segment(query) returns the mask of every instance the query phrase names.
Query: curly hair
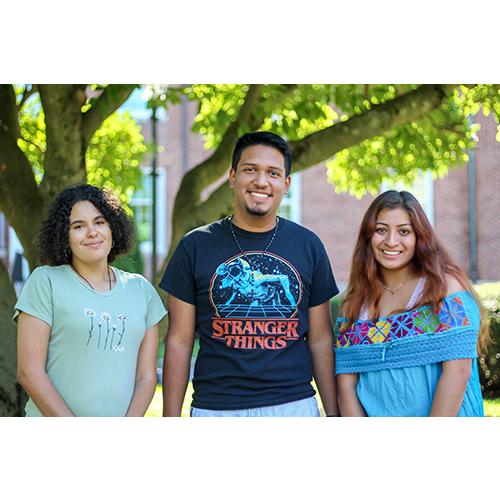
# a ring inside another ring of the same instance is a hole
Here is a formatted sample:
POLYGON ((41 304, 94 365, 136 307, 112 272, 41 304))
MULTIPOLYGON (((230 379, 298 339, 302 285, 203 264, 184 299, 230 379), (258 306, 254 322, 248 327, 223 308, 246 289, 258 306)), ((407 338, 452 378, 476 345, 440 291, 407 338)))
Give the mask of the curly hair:
POLYGON ((53 266, 71 263, 72 256, 69 244, 69 219, 73 206, 80 201, 90 201, 104 217, 110 227, 113 240, 113 245, 108 256, 108 262, 113 262, 117 256, 128 253, 132 249, 135 239, 135 230, 133 222, 126 214, 119 201, 108 188, 101 188, 87 184, 70 187, 62 191, 54 200, 49 208, 47 217, 42 223, 38 237, 37 246, 41 263, 53 266))

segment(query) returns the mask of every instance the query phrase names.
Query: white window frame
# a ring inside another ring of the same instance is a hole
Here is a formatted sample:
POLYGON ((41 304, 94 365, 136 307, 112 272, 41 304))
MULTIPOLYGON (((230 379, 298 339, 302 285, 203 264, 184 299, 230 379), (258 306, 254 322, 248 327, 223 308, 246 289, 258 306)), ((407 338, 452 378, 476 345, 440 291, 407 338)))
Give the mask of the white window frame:
MULTIPOLYGON (((167 194, 167 184, 168 180, 166 167, 161 166, 157 166, 156 170, 157 196, 156 216, 157 226, 157 253, 160 255, 166 255, 167 251, 167 223, 168 219, 167 194)), ((131 207, 142 205, 152 208, 152 198, 135 198, 132 195, 131 207)), ((152 240, 141 242, 140 247, 141 253, 148 256, 152 255, 152 240)), ((140 166, 144 176, 151 178, 152 166, 140 166)))
POLYGON ((287 195, 283 197, 280 208, 288 207, 290 211, 289 220, 290 220, 296 223, 301 224, 302 217, 301 194, 301 174, 302 173, 298 172, 291 175, 291 179, 290 188, 287 195))

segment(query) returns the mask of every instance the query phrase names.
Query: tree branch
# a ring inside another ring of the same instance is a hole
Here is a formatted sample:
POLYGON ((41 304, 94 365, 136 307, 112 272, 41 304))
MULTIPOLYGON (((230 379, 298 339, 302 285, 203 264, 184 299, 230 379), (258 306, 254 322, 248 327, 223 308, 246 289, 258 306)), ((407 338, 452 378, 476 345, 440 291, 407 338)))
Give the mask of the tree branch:
POLYGON ((0 84, 0 128, 13 139, 16 141, 20 134, 18 119, 18 114, 16 102, 16 97, 14 89, 12 85, 4 84, 0 84))
POLYGON ((0 126, 0 209, 5 215, 16 232, 25 250, 28 259, 31 265, 37 260, 33 250, 33 244, 38 227, 36 222, 40 215, 40 207, 44 205, 41 193, 37 187, 31 167, 25 155, 20 149, 12 136, 0 126))
POLYGON ((159 282, 164 273, 171 256, 175 249, 180 238, 187 232, 192 229, 203 225, 210 221, 218 220, 226 216, 232 212, 233 202, 232 192, 229 186, 229 182, 226 180, 212 193, 208 199, 194 209, 189 212, 189 218, 185 218, 175 224, 168 253, 160 269, 154 279, 155 283, 159 282))
POLYGON ((83 114, 82 123, 82 132, 84 144, 84 149, 88 145, 93 135, 100 126, 102 122, 118 109, 128 98, 132 92, 139 85, 131 84, 118 85, 114 84, 107 86, 88 111, 83 114))
POLYGON ((36 86, 37 85, 31 84, 29 90, 27 84, 25 87, 25 91, 23 92, 21 100, 17 106, 18 111, 20 111, 23 107, 28 98, 36 92, 36 86))
POLYGON ((381 135, 385 132, 395 127, 418 120, 434 109, 438 108, 455 89, 457 84, 444 84, 442 85, 423 85, 414 90, 383 104, 377 105, 359 115, 354 116, 346 121, 337 123, 329 127, 308 136, 301 140, 290 143, 293 157, 293 171, 297 172, 331 158, 337 152, 370 138, 381 135))
POLYGON ((39 145, 23 136, 22 132, 20 138, 20 139, 25 142, 32 145, 33 146, 43 155, 44 153, 44 151, 39 145))
POLYGON ((83 145, 81 128, 82 116, 81 109, 86 100, 85 90, 86 84, 73 85, 63 84, 38 85, 41 102, 44 110, 46 130, 46 150, 44 160, 44 176, 40 187, 49 200, 55 197, 63 188, 76 183, 84 182, 86 178, 84 149, 83 145))
POLYGON ((243 104, 240 109, 237 118, 230 124, 223 137, 218 147, 210 157, 187 173, 183 178, 176 199, 176 205, 173 210, 178 212, 198 204, 202 191, 212 183, 218 180, 229 166, 227 161, 230 156, 233 147, 238 136, 241 125, 248 122, 251 116, 253 110, 261 95, 262 85, 250 85, 243 104), (181 206, 178 201, 183 201, 181 206))

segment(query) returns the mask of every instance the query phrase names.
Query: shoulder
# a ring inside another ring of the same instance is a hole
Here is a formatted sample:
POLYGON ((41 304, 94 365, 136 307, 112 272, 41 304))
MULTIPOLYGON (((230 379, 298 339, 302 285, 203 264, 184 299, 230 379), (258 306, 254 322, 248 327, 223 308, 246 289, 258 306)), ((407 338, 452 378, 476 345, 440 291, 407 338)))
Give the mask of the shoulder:
POLYGON ((293 234, 293 236, 301 239, 301 241, 311 242, 312 244, 323 246, 323 244, 318 236, 314 232, 307 228, 301 225, 287 219, 281 218, 283 225, 283 231, 285 231, 293 234))
POLYGON ((447 295, 449 295, 463 291, 467 291, 466 290, 463 285, 459 282, 457 278, 450 274, 446 274, 447 291, 447 295))
POLYGON ((67 265, 55 266, 44 265, 34 268, 30 275, 28 279, 32 282, 49 282, 59 277, 63 277, 67 276, 67 265))
POLYGON ((117 274, 117 278, 121 280, 125 285, 137 285, 145 287, 150 286, 152 287, 152 284, 142 275, 138 273, 133 273, 125 271, 115 267, 112 267, 113 271, 117 274))
POLYGON ((121 270, 113 267, 113 270, 118 274, 117 278, 120 280, 123 285, 123 289, 125 293, 137 293, 141 295, 144 294, 148 297, 152 297, 159 296, 158 292, 154 285, 146 278, 142 275, 138 273, 132 273, 121 270))
POLYGON ((224 229, 225 219, 224 219, 202 226, 196 228, 190 231, 180 240, 180 244, 188 247, 199 243, 204 242, 218 236, 224 229))

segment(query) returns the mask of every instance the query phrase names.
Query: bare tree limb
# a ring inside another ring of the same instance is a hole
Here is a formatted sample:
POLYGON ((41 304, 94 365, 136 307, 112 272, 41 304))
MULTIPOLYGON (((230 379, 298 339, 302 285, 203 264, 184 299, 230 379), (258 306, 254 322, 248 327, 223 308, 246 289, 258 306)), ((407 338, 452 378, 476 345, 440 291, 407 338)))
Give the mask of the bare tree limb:
POLYGON ((46 150, 44 160, 44 176, 40 186, 44 195, 51 199, 66 186, 85 181, 86 177, 84 149, 81 127, 82 123, 82 116, 81 109, 86 100, 85 90, 86 84, 71 85, 63 84, 38 84, 41 102, 44 110, 46 130, 46 150))
POLYGON ((23 136, 22 132, 21 135, 20 139, 25 142, 32 145, 43 155, 45 152, 39 145, 27 138, 23 136))
POLYGON ((82 131, 84 147, 88 145, 93 135, 100 126, 102 122, 118 109, 128 98, 133 91, 139 85, 129 84, 115 85, 108 85, 97 99, 90 109, 83 114, 82 123, 82 131))
POLYGON ((297 172, 331 158, 337 152, 370 138, 380 135, 389 130, 398 126, 418 120, 434 109, 438 108, 452 93, 459 86, 455 84, 444 84, 440 85, 423 85, 414 90, 383 104, 373 106, 372 108, 343 122, 338 123, 310 135, 299 141, 290 142, 294 161, 293 171, 297 172))
POLYGON ((16 97, 14 89, 12 85, 4 84, 0 84, 0 129, 16 141, 20 134, 20 130, 18 120, 18 113, 16 103, 16 97))
POLYGON ((10 134, 6 132, 0 127, 0 209, 5 215, 21 240, 31 266, 36 260, 32 242, 36 236, 37 226, 36 221, 39 216, 39 207, 43 205, 41 193, 37 187, 31 167, 26 157, 10 134))
MULTIPOLYGON (((183 178, 179 190, 182 195, 175 198, 178 200, 185 200, 184 204, 187 209, 190 206, 198 204, 201 193, 205 187, 218 180, 229 166, 227 160, 238 136, 239 129, 243 123, 247 123, 251 116, 252 112, 260 97, 262 85, 250 85, 243 104, 240 109, 237 118, 230 124, 223 137, 217 149, 210 157, 193 169, 188 172, 183 178)), ((181 205, 176 207, 178 211, 182 209, 181 205)))
POLYGON ((28 85, 25 86, 25 91, 23 92, 21 100, 17 106, 19 112, 22 109, 27 99, 37 91, 36 85, 33 84, 28 87, 28 85))

